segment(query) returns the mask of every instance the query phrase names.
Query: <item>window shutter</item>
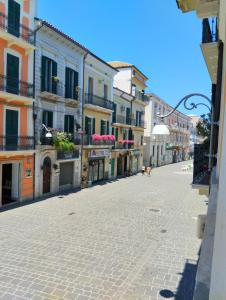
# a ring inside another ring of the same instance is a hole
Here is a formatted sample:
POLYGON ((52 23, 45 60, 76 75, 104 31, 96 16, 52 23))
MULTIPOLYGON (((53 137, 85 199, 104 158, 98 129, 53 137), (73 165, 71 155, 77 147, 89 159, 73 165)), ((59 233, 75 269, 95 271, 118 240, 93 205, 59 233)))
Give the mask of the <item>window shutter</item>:
POLYGON ((85 116, 85 134, 89 134, 89 118, 85 116))
POLYGON ((118 140, 118 128, 116 128, 115 136, 116 140, 117 142, 118 140))
POLYGON ((92 127, 92 134, 95 134, 95 118, 91 119, 93 120, 92 127))
POLYGON ((109 121, 107 121, 107 134, 109 134, 109 121))
POLYGON ((47 127, 53 128, 53 112, 52 111, 48 111, 47 114, 48 118, 47 116, 48 119, 47 120, 47 127))
POLYGON ((66 66, 65 73, 65 98, 70 98, 70 69, 67 67, 66 66))
POLYGON ((64 117, 64 132, 68 132, 68 117, 66 114, 64 117))
POLYGON ((74 132, 74 117, 70 115, 69 118, 69 131, 72 135, 74 132))
MULTIPOLYGON (((52 60, 52 76, 53 77, 57 76, 57 64, 56 62, 52 60)), ((57 94, 57 81, 54 81, 53 78, 52 79, 52 92, 56 94, 57 94)))
POLYGON ((9 54, 7 54, 7 66, 6 70, 7 82, 7 92, 13 93, 14 94, 18 94, 19 92, 19 58, 13 55, 9 54))
POLYGON ((115 135, 115 129, 116 128, 112 127, 112 135, 115 135))
POLYGON ((101 135, 104 135, 105 133, 105 121, 103 120, 101 120, 101 135))
POLYGON ((20 4, 13 0, 9 0, 8 3, 8 29, 9 33, 10 33, 18 37, 19 37, 20 33, 20 4))
POLYGON ((78 72, 76 71, 74 71, 74 84, 73 88, 74 94, 73 92, 74 99, 78 100, 78 95, 79 97, 78 92, 78 72))
POLYGON ((42 56, 41 69, 41 91, 45 91, 46 90, 45 81, 47 75, 46 72, 46 68, 47 58, 44 56, 42 56))
POLYGON ((116 118, 117 104, 116 103, 113 103, 113 107, 114 111, 113 110, 112 120, 114 124, 116 122, 116 118))

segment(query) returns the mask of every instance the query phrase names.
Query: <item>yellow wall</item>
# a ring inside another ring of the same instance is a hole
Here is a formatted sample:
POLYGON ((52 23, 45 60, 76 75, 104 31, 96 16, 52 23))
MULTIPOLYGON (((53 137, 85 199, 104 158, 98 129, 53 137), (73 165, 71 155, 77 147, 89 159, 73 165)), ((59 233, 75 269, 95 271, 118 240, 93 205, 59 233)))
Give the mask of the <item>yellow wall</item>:
MULTIPOLYGON (((85 108, 84 111, 84 118, 85 120, 85 116, 93 118, 95 118, 95 132, 96 134, 100 134, 100 126, 101 120, 105 120, 110 122, 111 125, 111 114, 97 111, 93 110, 94 109, 85 108)), ((110 132, 111 134, 111 131, 110 132)))

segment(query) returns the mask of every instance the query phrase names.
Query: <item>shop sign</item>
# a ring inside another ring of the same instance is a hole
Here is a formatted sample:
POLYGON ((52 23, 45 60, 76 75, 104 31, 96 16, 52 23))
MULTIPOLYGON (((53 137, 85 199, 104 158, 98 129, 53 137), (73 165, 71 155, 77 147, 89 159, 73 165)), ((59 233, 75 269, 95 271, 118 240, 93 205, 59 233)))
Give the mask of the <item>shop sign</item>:
POLYGON ((90 155, 89 156, 90 158, 101 157, 110 157, 110 151, 106 149, 100 149, 96 150, 98 149, 94 149, 90 151, 90 155))

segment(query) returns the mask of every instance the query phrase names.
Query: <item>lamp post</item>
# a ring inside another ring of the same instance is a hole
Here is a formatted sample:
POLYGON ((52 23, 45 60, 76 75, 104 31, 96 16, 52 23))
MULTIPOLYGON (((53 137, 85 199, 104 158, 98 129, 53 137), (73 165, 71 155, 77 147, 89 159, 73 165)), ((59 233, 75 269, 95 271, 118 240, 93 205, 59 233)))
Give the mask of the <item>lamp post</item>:
POLYGON ((48 128, 47 128, 45 124, 42 124, 42 126, 46 131, 47 132, 45 136, 47 138, 52 138, 52 134, 48 128))
POLYGON ((163 120, 175 112, 179 106, 183 103, 185 109, 190 110, 196 109, 200 106, 205 106, 209 111, 211 115, 211 129, 210 136, 209 155, 208 168, 209 172, 211 170, 212 152, 213 141, 212 137, 213 133, 213 125, 218 125, 218 123, 213 122, 213 108, 212 103, 210 98, 200 93, 193 93, 188 95, 187 95, 181 99, 175 107, 168 113, 164 115, 159 115, 158 113, 158 117, 161 119, 160 124, 154 126, 152 133, 152 134, 157 135, 168 135, 171 133, 170 132, 167 125, 165 125, 163 120), (192 102, 193 103, 188 103, 188 100, 193 97, 200 97, 205 99, 208 103, 208 104, 200 102, 196 103, 192 102))

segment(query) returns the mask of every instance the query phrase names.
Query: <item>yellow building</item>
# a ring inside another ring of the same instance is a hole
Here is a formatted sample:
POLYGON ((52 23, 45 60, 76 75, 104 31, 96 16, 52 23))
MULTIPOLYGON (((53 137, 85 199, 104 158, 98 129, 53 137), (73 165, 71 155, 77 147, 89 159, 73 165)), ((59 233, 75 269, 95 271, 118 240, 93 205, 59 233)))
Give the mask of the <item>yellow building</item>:
MULTIPOLYGON (((119 103, 123 101, 122 97, 127 97, 127 99, 130 99, 130 109, 125 104, 126 109, 124 113, 124 117, 126 117, 126 123, 122 126, 124 126, 124 130, 119 130, 125 138, 134 142, 129 144, 130 150, 127 155, 128 158, 124 158, 119 164, 117 169, 121 169, 124 171, 119 173, 119 175, 126 173, 136 173, 142 170, 143 162, 144 146, 143 144, 145 123, 144 121, 145 107, 148 103, 149 99, 145 94, 146 82, 148 78, 141 72, 138 68, 131 64, 123 62, 113 61, 115 62, 108 62, 111 66, 116 68, 120 71, 114 76, 114 86, 118 89, 115 89, 115 96, 114 100, 115 104, 119 103), (121 97, 120 94, 120 89, 121 91, 121 97), (127 126, 125 129, 125 125, 127 126)), ((118 125, 113 122, 113 127, 118 127, 122 128, 121 124, 118 125)), ((116 115, 120 113, 119 108, 117 108, 116 115)), ((116 170, 114 174, 117 174, 116 170)))
POLYGON ((84 131, 82 157, 82 187, 90 186, 93 183, 106 179, 108 179, 111 172, 111 166, 110 162, 112 145, 114 145, 114 138, 111 134, 111 123, 113 108, 113 78, 117 71, 116 69, 89 52, 85 60, 84 83, 83 115, 83 127, 84 131))

